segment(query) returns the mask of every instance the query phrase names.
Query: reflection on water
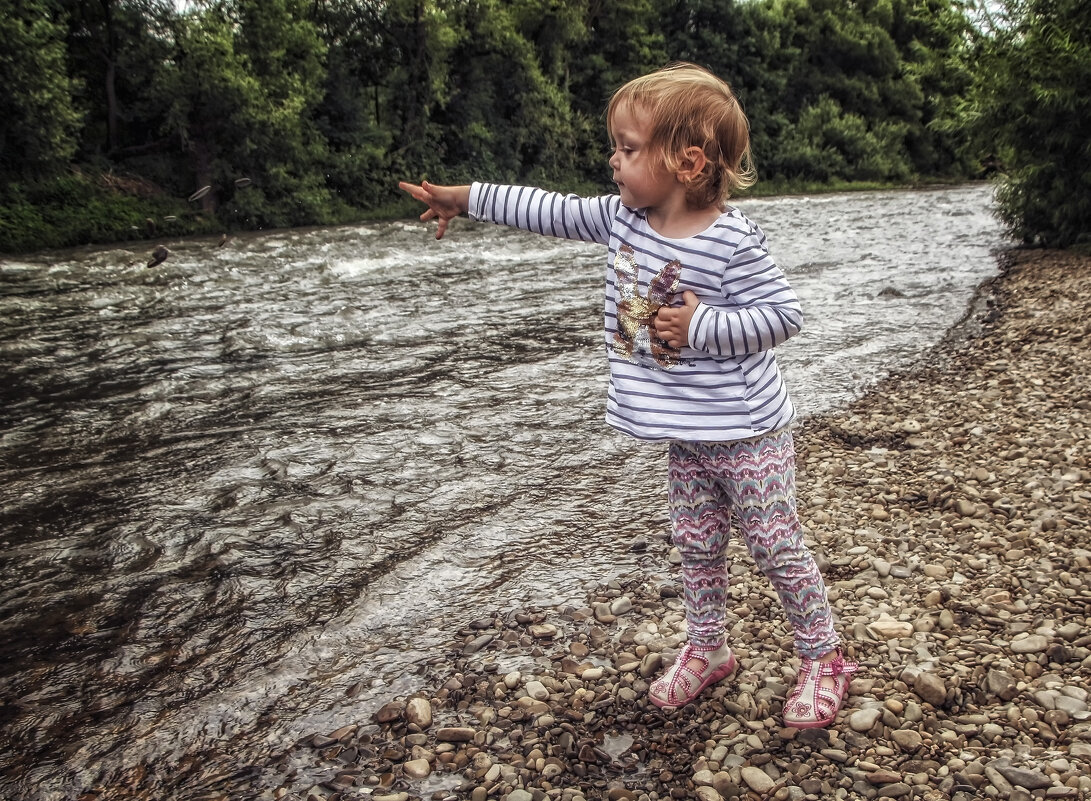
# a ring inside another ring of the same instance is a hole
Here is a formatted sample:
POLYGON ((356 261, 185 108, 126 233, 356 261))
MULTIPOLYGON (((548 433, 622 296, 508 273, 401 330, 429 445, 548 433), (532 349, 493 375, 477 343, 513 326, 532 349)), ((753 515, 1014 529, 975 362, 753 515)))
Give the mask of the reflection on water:
MULTIPOLYGON (((221 249, 216 240, 169 241, 170 259, 148 270, 144 251, 89 249, 0 261, 0 433, 0 611, 1 732, 0 797, 63 800, 100 786, 109 798, 141 793, 186 800, 227 788, 241 798, 256 788, 249 767, 306 734, 360 721, 397 691, 415 687, 415 673, 456 628, 483 611, 581 600, 586 587, 635 568, 634 539, 659 536, 666 528, 662 447, 637 444, 603 427, 606 372, 600 334, 604 258, 601 249, 465 222, 437 244, 422 225, 399 223, 235 236, 221 249)), ((986 187, 786 198, 741 203, 762 226, 803 301, 808 327, 778 352, 798 407, 808 415, 841 405, 889 369, 910 365, 963 314, 975 285, 996 271, 991 251, 1001 243, 986 187)))

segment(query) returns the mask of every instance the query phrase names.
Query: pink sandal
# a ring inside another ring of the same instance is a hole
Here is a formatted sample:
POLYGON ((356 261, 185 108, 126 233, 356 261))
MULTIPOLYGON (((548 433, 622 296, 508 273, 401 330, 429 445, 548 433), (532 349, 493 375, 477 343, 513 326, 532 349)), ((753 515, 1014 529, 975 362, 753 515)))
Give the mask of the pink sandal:
POLYGON ((797 684, 785 703, 783 709, 783 719, 786 726, 797 728, 814 728, 825 727, 834 721, 850 684, 850 676, 859 669, 858 663, 846 660, 839 648, 836 658, 828 662, 803 658, 797 677, 797 684), (832 678, 834 686, 830 688, 820 685, 823 677, 832 678))
POLYGON ((649 697, 653 704, 660 708, 675 709, 691 702, 707 687, 722 680, 736 670, 736 660, 729 647, 723 645, 713 649, 688 644, 679 652, 672 667, 653 683, 649 690, 649 697), (690 660, 696 660, 701 663, 700 671, 695 671, 689 667, 690 660))

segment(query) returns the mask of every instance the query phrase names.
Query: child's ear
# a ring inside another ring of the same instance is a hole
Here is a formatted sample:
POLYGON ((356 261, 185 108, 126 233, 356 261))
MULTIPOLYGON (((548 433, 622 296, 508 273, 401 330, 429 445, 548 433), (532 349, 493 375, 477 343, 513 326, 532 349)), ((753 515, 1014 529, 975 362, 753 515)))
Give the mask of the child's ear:
POLYGON ((680 181, 685 182, 692 180, 702 173, 708 161, 703 149, 697 146, 690 146, 683 151, 682 156, 677 174, 677 177, 680 181))

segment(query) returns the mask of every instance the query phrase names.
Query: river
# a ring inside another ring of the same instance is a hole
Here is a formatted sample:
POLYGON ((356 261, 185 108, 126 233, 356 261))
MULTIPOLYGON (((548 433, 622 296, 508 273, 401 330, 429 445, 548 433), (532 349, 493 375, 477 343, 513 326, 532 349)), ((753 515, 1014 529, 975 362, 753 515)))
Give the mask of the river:
MULTIPOLYGON (((221 247, 211 239, 162 240, 172 253, 159 267, 145 267, 150 249, 87 248, 0 259, 0 501, 0 796, 18 801, 72 799, 97 786, 106 798, 196 799, 223 789, 242 799, 264 787, 259 766, 304 735, 364 720, 393 694, 419 686, 418 673, 462 625, 487 611, 582 602, 588 587, 635 570, 642 559, 632 542, 660 537, 666 529, 664 447, 637 443, 604 427, 606 368, 600 334, 604 249, 459 220, 440 243, 416 221, 235 235, 221 247)), ((837 409, 891 370, 909 368, 965 314, 976 286, 996 273, 995 253, 1004 243, 987 185, 747 200, 739 205, 761 224, 803 304, 807 328, 777 351, 801 416, 837 409)))

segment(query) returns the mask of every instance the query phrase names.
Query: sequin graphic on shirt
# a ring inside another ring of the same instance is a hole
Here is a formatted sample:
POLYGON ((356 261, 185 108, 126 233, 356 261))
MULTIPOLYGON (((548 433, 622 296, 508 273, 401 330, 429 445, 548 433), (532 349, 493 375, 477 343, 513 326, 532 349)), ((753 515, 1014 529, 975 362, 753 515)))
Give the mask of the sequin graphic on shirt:
POLYGON ((618 295, 617 310, 618 328, 614 335, 612 346, 614 352, 634 363, 646 365, 649 359, 662 368, 667 369, 679 363, 680 350, 670 346, 655 333, 653 322, 658 309, 672 302, 679 283, 681 264, 677 259, 665 265, 650 282, 646 296, 640 295, 639 269, 632 246, 621 245, 614 260, 615 280, 618 295))

